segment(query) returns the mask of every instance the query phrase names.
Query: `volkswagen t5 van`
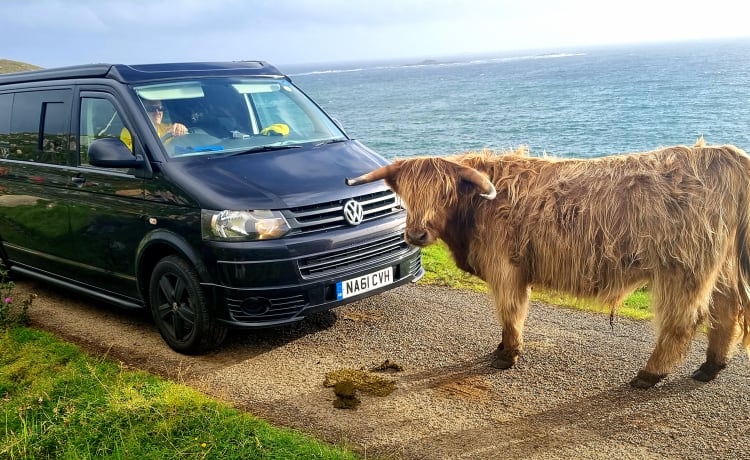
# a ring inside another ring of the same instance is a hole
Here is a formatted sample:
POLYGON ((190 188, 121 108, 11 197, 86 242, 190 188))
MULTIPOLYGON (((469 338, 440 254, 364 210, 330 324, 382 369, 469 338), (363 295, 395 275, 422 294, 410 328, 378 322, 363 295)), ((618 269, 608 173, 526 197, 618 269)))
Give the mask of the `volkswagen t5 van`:
POLYGON ((219 345, 229 329, 277 326, 416 280, 423 274, 419 250, 404 242, 405 211, 398 197, 382 183, 353 188, 344 181, 388 163, 385 159, 352 138, 288 77, 266 62, 244 62, 131 65, 97 64, 0 75, 0 258, 8 271, 40 279, 125 307, 149 309, 164 340, 179 353, 198 353, 219 345))

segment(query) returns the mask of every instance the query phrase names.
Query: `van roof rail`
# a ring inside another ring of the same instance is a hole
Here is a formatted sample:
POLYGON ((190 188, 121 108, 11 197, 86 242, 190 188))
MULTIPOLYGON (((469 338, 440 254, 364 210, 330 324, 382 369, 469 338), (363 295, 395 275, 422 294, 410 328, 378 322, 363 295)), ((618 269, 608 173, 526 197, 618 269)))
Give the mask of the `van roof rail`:
POLYGON ((0 75, 0 85, 16 83, 87 78, 109 78, 125 83, 135 83, 167 79, 209 76, 262 76, 285 77, 275 66, 263 61, 230 61, 228 62, 200 62, 166 63, 131 65, 99 63, 11 73, 0 75))

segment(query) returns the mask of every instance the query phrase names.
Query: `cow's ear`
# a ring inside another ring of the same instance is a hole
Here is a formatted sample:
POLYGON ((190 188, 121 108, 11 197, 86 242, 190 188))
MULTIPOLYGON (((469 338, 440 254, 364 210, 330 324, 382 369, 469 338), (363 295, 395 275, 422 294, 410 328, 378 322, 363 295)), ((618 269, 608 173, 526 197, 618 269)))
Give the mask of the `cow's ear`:
POLYGON ((461 179, 474 185, 479 191, 480 196, 486 199, 491 200, 496 197, 496 189, 493 183, 484 175, 475 169, 465 166, 460 166, 458 173, 461 179))

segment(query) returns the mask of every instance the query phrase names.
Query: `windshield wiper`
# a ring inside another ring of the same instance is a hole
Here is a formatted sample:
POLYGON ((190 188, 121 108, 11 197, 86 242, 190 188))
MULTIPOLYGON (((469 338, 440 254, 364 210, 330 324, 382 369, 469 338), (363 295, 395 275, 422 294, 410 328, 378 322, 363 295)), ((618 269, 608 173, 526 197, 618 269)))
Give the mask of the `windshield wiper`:
POLYGON ((237 156, 254 153, 292 149, 301 148, 301 145, 269 145, 265 146, 261 146, 253 147, 231 155, 229 156, 237 156))
POLYGON ((337 143, 345 142, 349 140, 350 139, 344 138, 336 138, 338 139, 333 139, 320 142, 315 144, 314 147, 318 147, 323 145, 327 145, 337 143))

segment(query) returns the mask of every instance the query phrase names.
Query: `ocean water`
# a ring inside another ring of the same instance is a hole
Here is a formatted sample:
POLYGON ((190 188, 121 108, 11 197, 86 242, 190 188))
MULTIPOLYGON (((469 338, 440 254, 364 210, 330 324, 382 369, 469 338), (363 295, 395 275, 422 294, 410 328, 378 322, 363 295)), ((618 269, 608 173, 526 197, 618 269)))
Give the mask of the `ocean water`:
POLYGON ((663 146, 694 143, 701 134, 709 144, 733 144, 750 152, 750 39, 590 48, 538 53, 522 52, 470 58, 443 58, 422 62, 378 62, 281 68, 343 126, 350 135, 390 159, 419 155, 444 155, 485 148, 504 150, 525 146, 534 154, 564 157, 592 157, 620 153, 651 150, 663 146))

